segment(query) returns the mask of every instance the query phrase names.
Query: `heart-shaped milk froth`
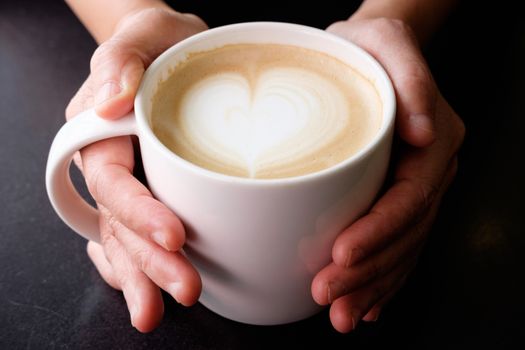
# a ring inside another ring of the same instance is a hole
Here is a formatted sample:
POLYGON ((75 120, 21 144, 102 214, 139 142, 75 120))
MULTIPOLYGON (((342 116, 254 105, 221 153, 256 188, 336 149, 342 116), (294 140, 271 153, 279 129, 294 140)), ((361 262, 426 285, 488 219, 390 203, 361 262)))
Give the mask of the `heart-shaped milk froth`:
POLYGON ((303 69, 285 67, 268 69, 255 78, 250 79, 237 73, 231 72, 220 73, 206 78, 193 85, 186 93, 180 105, 181 126, 185 129, 186 134, 200 151, 218 155, 229 163, 233 163, 246 169, 252 176, 267 163, 280 163, 316 150, 331 140, 331 136, 335 135, 346 121, 344 97, 338 89, 325 78, 303 69))

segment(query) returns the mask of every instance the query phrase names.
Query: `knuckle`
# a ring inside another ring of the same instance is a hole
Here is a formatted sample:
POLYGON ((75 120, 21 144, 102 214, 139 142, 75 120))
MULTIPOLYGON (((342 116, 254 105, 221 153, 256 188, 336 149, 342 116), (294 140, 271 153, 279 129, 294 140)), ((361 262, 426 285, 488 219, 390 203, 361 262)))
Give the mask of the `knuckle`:
POLYGON ((421 208, 428 209, 432 204, 437 195, 439 188, 435 185, 427 181, 420 180, 415 182, 415 186, 418 192, 419 201, 421 208))
MULTIPOLYGON (((115 192, 114 190, 118 184, 118 180, 115 178, 114 169, 119 166, 113 163, 107 163, 101 164, 98 158, 93 153, 89 153, 87 157, 86 154, 82 154, 84 162, 86 177, 86 184, 89 191, 95 200, 105 205, 110 205, 116 199, 110 194, 115 192)), ((110 212, 107 217, 111 219, 112 215, 110 212)))
POLYGON ((411 28, 404 22, 398 19, 393 19, 385 17, 381 17, 374 20, 371 26, 372 33, 379 37, 383 37, 387 34, 392 35, 408 35, 412 36, 413 34, 411 28))
POLYGON ((102 231, 101 234, 101 244, 103 248, 104 254, 105 255, 107 260, 112 264, 115 262, 115 255, 117 254, 118 250, 118 244, 112 232, 106 230, 103 235, 102 231))
POLYGON ((145 271, 149 271, 151 266, 153 254, 151 250, 144 247, 143 248, 137 249, 131 253, 131 257, 133 261, 139 269, 145 272, 145 271))
POLYGON ((137 10, 124 17, 117 25, 116 31, 124 30, 123 29, 134 25, 135 23, 145 21, 143 20, 147 19, 151 21, 157 20, 161 20, 171 13, 161 8, 151 7, 137 10))
POLYGON ((394 76, 395 83, 403 90, 412 89, 419 90, 423 88, 426 92, 435 94, 434 89, 432 76, 422 56, 411 48, 418 46, 416 37, 410 26, 401 20, 385 18, 378 18, 371 23, 369 31, 373 40, 381 44, 377 47, 391 46, 393 41, 398 43, 398 50, 402 50, 407 49, 412 54, 402 56, 408 58, 403 61, 403 69, 396 69, 397 80, 394 76))
POLYGON ((204 30, 208 29, 208 25, 198 16, 192 13, 182 13, 182 16, 187 20, 185 21, 190 21, 191 24, 195 26, 200 30, 204 30))
POLYGON ((99 207, 99 211, 102 213, 103 217, 101 220, 105 221, 100 224, 100 233, 101 244, 105 247, 109 248, 110 250, 114 250, 116 247, 115 229, 114 224, 110 221, 115 220, 105 214, 105 210, 101 210, 99 207))
POLYGON ((104 234, 101 230, 101 238, 100 236, 101 243, 108 251, 112 251, 114 246, 114 241, 113 234, 105 229, 104 234))
POLYGON ((101 167, 90 167, 86 167, 87 173, 86 180, 86 184, 92 196, 97 200, 99 197, 100 189, 103 188, 103 183, 104 179, 103 174, 101 167))
POLYGON ((424 62, 418 59, 414 59, 406 64, 403 74, 400 78, 400 88, 404 90, 411 91, 419 91, 424 90, 426 95, 430 95, 435 99, 436 92, 435 94, 432 84, 432 79, 429 71, 427 67, 424 62))
POLYGON ((172 12, 166 11, 165 9, 152 7, 153 8, 148 8, 140 12, 139 16, 143 16, 145 18, 149 18, 155 22, 158 21, 162 21, 166 22, 171 21, 173 20, 173 16, 172 12))
POLYGON ((423 178, 406 178, 402 180, 405 183, 406 187, 410 189, 410 192, 415 192, 415 199, 411 202, 410 206, 414 208, 414 215, 420 215, 428 210, 436 198, 439 192, 439 186, 423 178))
POLYGON ((325 30, 335 34, 340 34, 344 33, 344 29, 345 29, 347 24, 346 21, 338 21, 333 23, 325 30))
POLYGON ((107 222, 109 227, 111 227, 112 231, 115 232, 120 229, 120 223, 114 215, 110 214, 107 218, 107 222))
POLYGON ((117 58, 122 56, 125 51, 124 49, 125 45, 121 45, 122 40, 117 37, 113 37, 100 45, 95 51, 91 58, 90 63, 91 72, 94 72, 98 69, 113 61, 117 58))
POLYGON ((385 33, 390 31, 392 24, 392 20, 385 17, 381 17, 376 19, 375 19, 371 24, 370 28, 373 34, 382 35, 385 33))
POLYGON ((107 60, 107 56, 110 55, 110 47, 109 40, 98 46, 98 47, 94 52, 91 58, 90 62, 90 66, 92 73, 96 68, 98 66, 106 60, 107 60))

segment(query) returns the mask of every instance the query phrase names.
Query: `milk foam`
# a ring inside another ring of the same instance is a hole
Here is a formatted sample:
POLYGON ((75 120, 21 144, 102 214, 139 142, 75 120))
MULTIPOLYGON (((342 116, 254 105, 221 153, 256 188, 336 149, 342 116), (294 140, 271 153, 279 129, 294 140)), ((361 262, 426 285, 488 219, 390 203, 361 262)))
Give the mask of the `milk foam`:
POLYGON ((288 177, 321 170, 347 158, 364 146, 379 128, 381 117, 381 104, 373 85, 342 62, 321 53, 291 46, 242 44, 233 45, 194 55, 177 67, 167 81, 161 84, 154 100, 152 112, 153 129, 161 141, 176 154, 200 166, 231 175, 262 178, 288 177))

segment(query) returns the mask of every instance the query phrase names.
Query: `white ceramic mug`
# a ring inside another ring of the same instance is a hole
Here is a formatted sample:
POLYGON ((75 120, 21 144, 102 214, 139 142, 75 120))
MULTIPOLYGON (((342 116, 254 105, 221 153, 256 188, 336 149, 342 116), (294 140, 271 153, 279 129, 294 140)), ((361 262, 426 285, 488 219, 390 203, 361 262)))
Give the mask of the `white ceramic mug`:
POLYGON ((149 188, 157 199, 163 202, 180 217, 189 233, 184 251, 202 276, 203 286, 200 302, 222 316, 246 323, 266 325, 286 323, 306 318, 321 309, 311 297, 311 283, 314 275, 331 261, 331 246, 340 232, 369 208, 384 180, 389 160, 395 113, 395 98, 391 82, 382 67, 369 55, 351 43, 319 29, 284 23, 259 22, 228 25, 195 35, 173 46, 156 59, 146 71, 136 98, 134 112, 116 121, 106 121, 96 116, 93 110, 85 111, 64 125, 56 136, 51 148, 47 165, 46 182, 49 198, 58 215, 75 231, 89 240, 99 241, 98 212, 83 200, 72 185, 69 175, 69 167, 74 153, 83 147, 99 140, 122 135, 138 135, 142 159, 149 188), (149 123, 152 97, 159 82, 169 74, 170 69, 189 53, 237 43, 269 43, 294 45, 324 52, 351 65, 375 85, 383 104, 382 126, 373 140, 352 157, 339 164, 319 172, 290 178, 274 179, 254 179, 233 177, 212 172, 187 162, 173 153, 156 138, 149 123))

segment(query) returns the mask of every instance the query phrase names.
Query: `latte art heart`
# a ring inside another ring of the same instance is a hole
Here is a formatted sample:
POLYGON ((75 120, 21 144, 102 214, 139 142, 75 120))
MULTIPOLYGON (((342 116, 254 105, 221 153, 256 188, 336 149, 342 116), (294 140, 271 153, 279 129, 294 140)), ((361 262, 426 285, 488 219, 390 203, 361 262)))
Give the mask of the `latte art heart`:
POLYGON ((340 61, 320 53, 291 46, 243 44, 228 46, 195 55, 176 68, 168 80, 160 85, 153 104, 152 121, 154 132, 165 145, 178 155, 200 166, 219 172, 231 175, 261 178, 287 177, 322 170, 349 157, 364 145, 378 130, 381 118, 381 107, 377 93, 371 83, 340 61))
POLYGON ((207 154, 215 154, 240 168, 245 168, 252 178, 256 176, 258 169, 269 165, 278 166, 292 161, 298 156, 321 148, 338 134, 348 121, 348 110, 344 101, 344 97, 337 88, 317 75, 303 69, 289 68, 274 68, 261 73, 253 86, 243 75, 232 73, 221 73, 204 79, 192 87, 181 101, 180 120, 182 131, 193 142, 193 146, 207 154))

